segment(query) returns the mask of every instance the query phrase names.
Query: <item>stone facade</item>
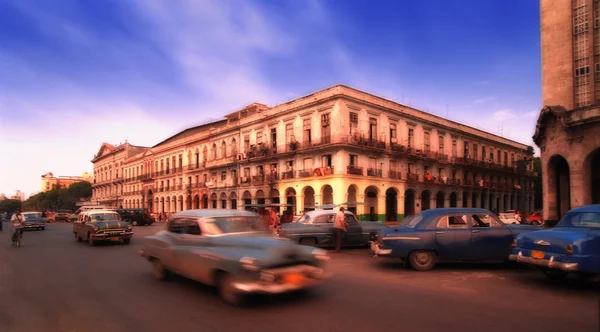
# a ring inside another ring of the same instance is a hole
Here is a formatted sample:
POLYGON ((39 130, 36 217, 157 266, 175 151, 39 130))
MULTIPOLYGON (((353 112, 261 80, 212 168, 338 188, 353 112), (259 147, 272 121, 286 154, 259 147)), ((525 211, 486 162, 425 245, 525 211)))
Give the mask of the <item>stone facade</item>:
MULTIPOLYGON (((394 221, 427 208, 457 206, 496 208, 500 210, 519 208, 530 211, 533 203, 532 151, 528 146, 375 96, 343 85, 338 85, 272 108, 256 103, 228 115, 222 120, 187 129, 153 146, 128 155, 119 154, 117 149, 102 149, 101 157, 94 158, 94 169, 114 178, 114 165, 118 165, 119 175, 124 177, 119 194, 124 206, 130 208, 146 208, 155 212, 176 212, 194 208, 242 208, 243 204, 287 203, 296 215, 317 205, 347 203, 361 218, 394 221), (524 167, 520 171, 515 167, 520 160, 524 167)), ((94 197, 106 197, 107 185, 103 182, 94 186, 94 197)), ((115 183, 109 178, 109 186, 115 183)))

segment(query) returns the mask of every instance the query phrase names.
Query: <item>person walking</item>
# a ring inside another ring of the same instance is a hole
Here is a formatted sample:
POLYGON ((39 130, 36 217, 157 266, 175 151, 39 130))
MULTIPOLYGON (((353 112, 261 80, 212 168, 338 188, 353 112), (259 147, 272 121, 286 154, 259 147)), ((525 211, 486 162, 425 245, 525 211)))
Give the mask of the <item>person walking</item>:
POLYGON ((346 226, 348 225, 345 219, 345 209, 344 207, 340 207, 340 208, 334 219, 334 225, 335 247, 335 252, 340 252, 342 241, 343 234, 347 232, 346 226))

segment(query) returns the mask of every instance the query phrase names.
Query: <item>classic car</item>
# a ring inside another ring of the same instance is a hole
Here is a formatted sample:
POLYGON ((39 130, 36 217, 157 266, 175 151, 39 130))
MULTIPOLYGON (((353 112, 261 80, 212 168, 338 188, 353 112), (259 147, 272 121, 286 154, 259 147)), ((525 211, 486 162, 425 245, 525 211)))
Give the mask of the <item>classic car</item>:
POLYGON ((42 217, 42 216, 41 212, 23 212, 22 214, 24 218, 25 224, 23 230, 45 230, 46 223, 42 217))
POLYGON ((125 221, 137 226, 148 225, 148 226, 153 224, 154 220, 148 212, 147 210, 139 208, 134 208, 130 209, 117 209, 116 212, 120 214, 121 218, 125 221))
POLYGON ((486 209, 470 208, 437 208, 424 211, 408 223, 395 228, 390 228, 380 231, 376 241, 371 242, 371 249, 376 256, 384 256, 401 259, 415 270, 426 271, 433 269, 438 261, 506 261, 511 253, 511 245, 515 236, 521 233, 539 230, 539 226, 521 225, 507 225, 501 222, 496 215, 486 209))
POLYGON ((516 218, 516 213, 499 213, 498 216, 501 221, 505 224, 522 224, 516 218))
POLYGON ((528 224, 536 225, 540 225, 544 224, 542 213, 542 211, 538 210, 536 211, 535 211, 530 215, 526 216, 525 219, 526 220, 528 224))
POLYGON ((58 211, 58 212, 54 214, 54 220, 57 221, 67 221, 68 223, 70 216, 70 212, 62 211, 58 211))
POLYGON ((73 232, 78 243, 86 239, 91 247, 99 241, 123 241, 124 244, 129 244, 133 235, 132 225, 127 222, 121 220, 120 216, 117 212, 109 210, 89 210, 77 214, 78 218, 73 224, 73 232))
MULTIPOLYGON (((335 241, 333 229, 333 222, 338 210, 316 210, 306 212, 303 216, 299 217, 295 222, 282 224, 277 231, 279 236, 287 238, 302 245, 324 247, 331 247, 335 246, 335 241)), ((352 212, 345 211, 345 215, 348 225, 343 241, 343 246, 367 246, 371 240, 373 240, 379 231, 386 228, 384 224, 376 222, 364 221, 359 222, 352 212)))
POLYGON ((552 228, 519 235, 515 239, 510 260, 539 267, 546 275, 552 278, 564 278, 570 273, 575 273, 581 276, 599 277, 600 273, 600 205, 589 205, 572 209, 566 213, 556 226, 552 228))
POLYGON ((290 241, 268 234, 268 230, 257 214, 249 211, 229 210, 187 210, 171 217, 162 231, 145 238, 140 254, 152 263, 152 272, 156 278, 162 280, 174 273, 218 288, 222 299, 233 305, 241 304, 248 294, 259 293, 270 294, 283 293, 308 288, 330 277, 324 268, 324 263, 328 258, 325 250, 298 245, 290 241))

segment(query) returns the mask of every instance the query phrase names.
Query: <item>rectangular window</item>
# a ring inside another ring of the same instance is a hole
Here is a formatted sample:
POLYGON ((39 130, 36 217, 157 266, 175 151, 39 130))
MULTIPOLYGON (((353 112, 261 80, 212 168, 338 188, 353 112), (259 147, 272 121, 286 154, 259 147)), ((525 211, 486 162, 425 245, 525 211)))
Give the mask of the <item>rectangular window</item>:
POLYGON ((453 157, 457 157, 457 141, 458 140, 454 139, 452 141, 452 155, 453 157))
POLYGON ((311 144, 312 140, 311 133, 311 119, 309 118, 303 120, 303 142, 307 144, 311 144))
POLYGON ((245 135, 244 138, 244 146, 245 152, 249 152, 250 150, 250 137, 249 135, 245 135))
POLYGON ((413 147, 414 145, 414 128, 408 128, 408 135, 407 146, 409 149, 413 147))
POLYGON ((257 145, 262 143, 263 137, 262 131, 260 131, 256 133, 256 143, 257 145))
POLYGON ((485 161, 487 156, 486 155, 486 147, 484 146, 482 146, 482 151, 481 149, 482 153, 481 158, 484 162, 485 161))
POLYGON ((321 143, 330 143, 331 137, 330 139, 331 133, 330 119, 330 115, 331 114, 327 113, 321 115, 321 143))
POLYGON ((442 135, 441 135, 438 137, 439 141, 439 153, 440 153, 444 154, 445 144, 445 137, 442 135))
POLYGON ((292 142, 294 137, 293 130, 293 125, 292 123, 288 123, 287 125, 286 123, 286 143, 288 143, 292 142))
POLYGON ((478 146, 477 144, 473 144, 473 155, 475 159, 477 159, 478 153, 478 146))
POLYGON ((370 118, 369 121, 369 139, 372 140, 376 140, 378 136, 377 133, 377 119, 375 118, 370 118))
POLYGON ((397 140, 397 125, 393 123, 391 124, 390 125, 390 142, 393 143, 398 143, 397 140))
POLYGON ((226 171, 222 171, 221 174, 221 181, 225 181, 226 179, 226 171))
POLYGON ((303 161, 303 170, 309 170, 313 169, 313 158, 311 157, 309 158, 304 158, 303 161))
POLYGON ((271 131, 271 145, 274 151, 276 150, 277 146, 277 130, 276 128, 272 128, 271 131))
POLYGON ((504 152, 504 166, 508 166, 508 152, 504 152))
POLYGON ((469 149, 469 142, 465 141, 464 140, 463 157, 466 158, 470 158, 469 149))
POLYGON ((350 112, 349 121, 350 119, 350 134, 353 135, 358 132, 358 114, 353 112, 350 112))
POLYGON ((351 153, 350 158, 350 166, 358 167, 358 156, 356 155, 352 155, 351 153))
POLYGON ((430 150, 430 132, 426 131, 424 133, 424 150, 425 152, 429 152, 430 150))
POLYGON ((322 166, 325 167, 331 167, 332 165, 332 155, 328 154, 330 155, 326 155, 322 156, 322 166))

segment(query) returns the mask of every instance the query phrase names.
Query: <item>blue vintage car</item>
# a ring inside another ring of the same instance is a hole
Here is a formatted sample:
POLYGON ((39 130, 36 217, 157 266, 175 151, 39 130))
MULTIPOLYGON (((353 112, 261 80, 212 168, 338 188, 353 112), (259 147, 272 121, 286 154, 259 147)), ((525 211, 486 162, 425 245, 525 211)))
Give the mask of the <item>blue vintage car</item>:
MULTIPOLYGON (((316 210, 312 211, 308 211, 294 222, 282 224, 278 229, 278 235, 290 239, 295 242, 304 245, 322 247, 331 247, 335 246, 335 242, 333 228, 333 222, 335 215, 339 212, 336 210, 316 210)), ((345 211, 346 220, 348 224, 346 233, 343 240, 342 246, 367 246, 374 238, 380 230, 387 228, 384 224, 378 222, 366 221, 359 222, 352 212, 345 211)))
POLYGON ((554 228, 520 235, 516 237, 510 259, 522 263, 538 266, 548 276, 552 278, 565 278, 570 272, 585 276, 596 277, 600 276, 600 205, 590 205, 571 209, 554 228))
POLYGON ((386 229, 379 232, 376 241, 371 242, 371 249, 376 256, 385 256, 393 258, 399 258, 416 270, 421 271, 427 271, 432 269, 438 261, 506 261, 511 253, 511 245, 515 236, 523 232, 529 232, 540 229, 540 226, 520 225, 507 225, 501 222, 496 215, 488 210, 475 208, 438 208, 424 211, 408 222, 398 227, 386 229))

